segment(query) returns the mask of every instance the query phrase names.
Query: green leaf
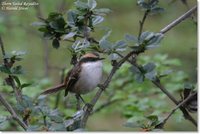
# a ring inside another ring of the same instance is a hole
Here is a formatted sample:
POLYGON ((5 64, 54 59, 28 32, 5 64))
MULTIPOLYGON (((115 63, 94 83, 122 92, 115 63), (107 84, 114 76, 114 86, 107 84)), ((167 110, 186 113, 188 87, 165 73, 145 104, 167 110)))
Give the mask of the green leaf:
POLYGON ((156 66, 155 65, 154 63, 150 62, 151 63, 147 63, 147 64, 143 66, 143 68, 146 72, 150 72, 154 70, 156 66))
POLYGON ((99 42, 100 48, 103 48, 101 49, 105 50, 109 51, 111 48, 113 44, 110 42, 106 40, 102 40, 99 42))
POLYGON ((57 123, 62 123, 63 121, 63 117, 56 115, 49 115, 48 117, 53 121, 57 123))
POLYGON ((14 74, 23 74, 24 72, 24 71, 21 65, 18 65, 18 66, 11 68, 11 73, 14 74))
POLYGON ((63 14, 61 14, 56 12, 53 12, 49 13, 47 20, 50 21, 54 20, 55 18, 61 15, 63 14))
POLYGON ((113 53, 109 55, 109 59, 112 60, 117 60, 119 57, 117 54, 113 53))
POLYGON ((94 0, 88 0, 88 7, 91 9, 89 10, 93 10, 97 5, 97 2, 94 0))
POLYGON ((67 12, 67 17, 68 25, 73 26, 75 26, 76 22, 77 15, 75 11, 71 10, 67 12))
POLYGON ((126 41, 133 42, 133 43, 137 43, 138 41, 137 37, 133 36, 135 35, 126 34, 125 37, 126 41))
POLYGON ((135 78, 138 83, 142 83, 144 80, 144 75, 141 73, 139 73, 135 75, 135 78))
POLYGON ((6 65, 0 65, 0 72, 6 73, 7 74, 11 74, 11 73, 10 69, 5 66, 6 65))
POLYGON ((31 85, 33 84, 30 83, 25 83, 21 85, 21 89, 22 89, 31 85))
POLYGON ((141 73, 141 71, 137 68, 139 67, 133 66, 131 66, 130 69, 133 73, 141 73))
POLYGON ((40 126, 36 125, 28 125, 27 130, 28 131, 30 132, 35 131, 39 131, 40 130, 40 126))
POLYGON ((18 77, 16 76, 12 76, 17 84, 18 87, 21 87, 21 83, 18 77))
POLYGON ((172 70, 166 70, 160 74, 159 77, 164 77, 172 73, 174 71, 172 70))
POLYGON ((112 31, 110 30, 101 38, 100 42, 107 39, 110 35, 112 31))
POLYGON ((156 14, 164 12, 164 9, 160 7, 156 7, 150 10, 152 11, 149 13, 153 14, 156 14))
POLYGON ((71 32, 69 33, 64 35, 63 40, 66 40, 70 38, 75 36, 77 32, 71 32))
POLYGON ((0 116, 0 124, 5 122, 7 119, 7 117, 5 116, 0 116))
POLYGON ((66 131, 66 129, 63 123, 52 123, 50 128, 48 129, 51 131, 66 131))
POLYGON ((100 15, 104 15, 110 12, 111 12, 111 10, 106 8, 103 8, 99 9, 95 9, 92 11, 96 14, 100 15))
POLYGON ((82 1, 79 0, 75 2, 75 6, 80 10, 85 10, 89 8, 87 3, 82 2, 82 1))
POLYGON ((125 48, 127 46, 125 41, 121 40, 119 41, 117 41, 114 46, 114 48, 125 48))
POLYGON ((60 47, 60 44, 58 39, 56 37, 52 42, 53 47, 57 49, 60 47))
POLYGON ((102 22, 103 22, 104 18, 101 16, 96 16, 92 18, 92 25, 96 25, 102 22))
POLYGON ((156 80, 156 76, 157 74, 155 70, 152 71, 145 74, 145 78, 150 79, 148 80, 155 81, 156 80))

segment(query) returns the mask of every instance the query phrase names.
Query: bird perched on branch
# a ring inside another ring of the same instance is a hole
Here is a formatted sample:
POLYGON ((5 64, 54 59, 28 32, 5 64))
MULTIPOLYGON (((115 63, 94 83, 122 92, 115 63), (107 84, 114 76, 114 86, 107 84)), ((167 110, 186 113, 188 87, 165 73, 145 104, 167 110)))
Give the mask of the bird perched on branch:
POLYGON ((69 71, 63 83, 54 87, 50 88, 40 94, 43 95, 54 93, 63 90, 65 90, 65 95, 66 97, 69 91, 78 95, 89 93, 91 91, 95 89, 100 82, 102 78, 102 66, 103 68, 102 60, 105 58, 100 58, 98 54, 96 53, 88 53, 84 55, 83 55, 73 68, 69 71))

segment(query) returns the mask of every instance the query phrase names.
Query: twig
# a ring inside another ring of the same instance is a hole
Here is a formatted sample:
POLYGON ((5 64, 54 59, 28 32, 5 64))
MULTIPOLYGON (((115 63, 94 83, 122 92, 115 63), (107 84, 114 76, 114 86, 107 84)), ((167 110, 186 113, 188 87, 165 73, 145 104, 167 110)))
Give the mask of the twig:
POLYGON ((193 8, 188 11, 178 18, 165 27, 159 32, 163 34, 165 33, 178 24, 187 18, 191 15, 197 10, 197 6, 194 6, 193 8))
MULTIPOLYGON (((16 100, 18 101, 19 104, 22 100, 22 97, 21 92, 17 87, 14 81, 13 76, 9 75, 8 76, 8 77, 10 84, 13 89, 16 96, 16 100)), ((3 42, 1 36, 0 37, 0 44, 3 57, 6 55, 6 54, 3 42)), ((6 68, 10 69, 10 67, 8 65, 8 60, 5 58, 3 58, 4 64, 6 68)))
POLYGON ((140 37, 143 29, 144 23, 149 13, 149 10, 146 10, 143 17, 142 21, 139 21, 140 26, 139 31, 138 38, 140 41, 140 37))
POLYGON ((13 119, 17 121, 20 126, 25 130, 27 130, 27 125, 21 120, 12 107, 5 99, 3 96, 3 95, 0 91, 0 101, 2 104, 12 116, 13 119))
POLYGON ((194 96, 198 93, 196 92, 192 94, 191 94, 184 100, 180 103, 173 109, 172 110, 168 116, 159 124, 155 127, 157 128, 163 128, 163 127, 166 123, 168 119, 172 116, 175 111, 182 106, 194 96))

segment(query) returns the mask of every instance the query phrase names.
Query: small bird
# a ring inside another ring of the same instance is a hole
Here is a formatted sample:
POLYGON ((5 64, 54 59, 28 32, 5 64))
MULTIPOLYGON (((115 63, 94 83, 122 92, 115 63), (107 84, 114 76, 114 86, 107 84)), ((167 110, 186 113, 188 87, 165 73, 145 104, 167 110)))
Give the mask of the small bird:
POLYGON ((94 90, 100 82, 102 78, 102 71, 103 65, 102 60, 105 58, 100 58, 98 53, 93 52, 95 53, 88 53, 82 56, 78 62, 76 64, 67 74, 66 79, 65 77, 64 83, 61 84, 52 88, 50 88, 40 94, 43 95, 54 93, 59 91, 65 89, 65 96, 67 96, 68 92, 71 92, 76 94, 80 96, 82 94, 86 94, 94 90))

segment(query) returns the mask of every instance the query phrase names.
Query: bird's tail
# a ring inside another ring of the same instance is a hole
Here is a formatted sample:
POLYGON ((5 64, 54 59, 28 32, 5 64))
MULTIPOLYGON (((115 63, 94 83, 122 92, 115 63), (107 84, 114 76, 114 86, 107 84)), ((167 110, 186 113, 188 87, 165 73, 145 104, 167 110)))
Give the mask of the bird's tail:
POLYGON ((58 85, 54 87, 48 89, 41 93, 41 95, 45 95, 55 93, 61 90, 65 87, 65 84, 61 84, 59 85, 58 85))

